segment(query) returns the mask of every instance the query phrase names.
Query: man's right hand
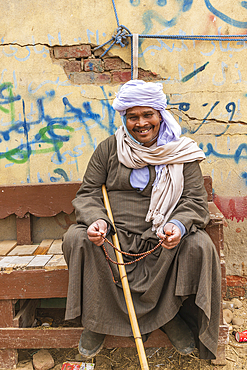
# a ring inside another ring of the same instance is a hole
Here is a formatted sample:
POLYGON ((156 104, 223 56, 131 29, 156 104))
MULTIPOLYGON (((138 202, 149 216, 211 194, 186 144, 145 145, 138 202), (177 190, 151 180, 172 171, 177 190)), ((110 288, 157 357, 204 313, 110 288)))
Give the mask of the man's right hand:
POLYGON ((106 221, 105 221, 102 219, 98 219, 98 220, 94 222, 88 227, 87 231, 88 239, 93 243, 98 246, 100 246, 103 244, 104 240, 103 238, 106 236, 107 228, 108 227, 106 221))

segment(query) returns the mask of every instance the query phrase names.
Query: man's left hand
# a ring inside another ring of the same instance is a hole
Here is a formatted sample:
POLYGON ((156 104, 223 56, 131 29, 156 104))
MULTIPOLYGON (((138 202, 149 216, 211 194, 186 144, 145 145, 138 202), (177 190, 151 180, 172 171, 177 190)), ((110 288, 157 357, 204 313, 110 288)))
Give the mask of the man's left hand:
POLYGON ((164 227, 164 234, 162 233, 157 233, 157 235, 162 241, 162 246, 167 249, 171 249, 177 246, 181 239, 181 232, 179 228, 179 227, 172 223, 167 223, 164 227))

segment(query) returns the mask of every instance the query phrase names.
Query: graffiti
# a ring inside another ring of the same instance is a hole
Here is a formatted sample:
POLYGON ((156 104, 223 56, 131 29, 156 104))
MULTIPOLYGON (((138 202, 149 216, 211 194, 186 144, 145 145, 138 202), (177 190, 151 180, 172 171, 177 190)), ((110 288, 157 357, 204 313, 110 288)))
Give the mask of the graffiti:
POLYGON ((21 62, 25 62, 29 59, 31 55, 31 51, 32 51, 36 54, 40 54, 41 55, 45 58, 49 54, 49 50, 47 47, 43 46, 41 50, 38 50, 33 36, 32 37, 32 41, 33 45, 31 46, 27 46, 23 47, 15 46, 15 42, 13 42, 9 45, 4 44, 4 40, 5 39, 1 38, 2 46, 1 50, 4 56, 9 57, 14 57, 17 61, 21 62), (24 52, 25 49, 25 54, 24 52))
MULTIPOLYGON (((217 152, 213 147, 214 146, 210 143, 208 143, 207 146, 207 150, 206 152, 204 151, 206 157, 208 157, 211 155, 212 155, 218 158, 231 159, 233 159, 234 160, 237 165, 241 159, 247 160, 247 144, 243 143, 239 145, 234 154, 225 154, 217 152), (246 152, 245 156, 241 153, 246 152)), ((204 146, 201 142, 199 146, 203 151, 204 146)))
POLYGON ((11 122, 13 122, 15 113, 14 112, 14 102, 19 100, 21 99, 20 95, 14 96, 13 93, 13 87, 11 83, 4 83, 0 85, 0 110, 5 113, 8 114, 10 114, 11 118, 11 122), (4 107, 7 105, 11 106, 8 108, 4 107), (8 95, 4 95, 4 94, 6 91, 8 95))
MULTIPOLYGON (((182 127, 182 133, 184 134, 188 133, 190 134, 194 134, 198 132, 208 121, 207 121, 209 117, 220 102, 221 101, 217 101, 212 104, 212 105, 209 110, 204 117, 201 123, 194 129, 189 129, 185 127, 182 127)), ((225 105, 226 112, 230 114, 229 115, 227 120, 228 122, 232 122, 234 116, 236 112, 236 103, 234 102, 230 102, 225 105)), ((179 111, 185 112, 189 111, 190 107, 190 103, 186 102, 182 102, 174 103, 169 100, 171 99, 168 99, 168 104, 172 106, 178 106, 179 111)), ((221 136, 226 133, 230 126, 230 124, 228 123, 224 129, 223 131, 218 134, 215 134, 215 138, 221 136)), ((208 103, 205 103, 201 105, 204 107, 208 107, 208 103)))
POLYGON ((186 82, 198 74, 198 73, 203 71, 209 63, 210 62, 206 62, 205 64, 198 68, 194 71, 187 75, 181 79, 181 82, 184 82, 182 83, 186 82))
MULTIPOLYGON (((171 27, 175 25, 180 16, 185 12, 191 10, 193 4, 193 0, 176 0, 178 7, 177 14, 169 21, 161 17, 159 12, 154 11, 147 10, 143 15, 143 22, 145 26, 144 34, 148 33, 153 27, 152 19, 156 21, 163 26, 167 27, 171 27)), ((229 16, 218 10, 211 4, 210 0, 203 0, 208 10, 214 15, 219 18, 226 23, 237 28, 241 28, 246 29, 247 27, 247 22, 239 21, 229 16)), ((167 0, 156 0, 155 2, 157 6, 163 7, 167 5, 167 0)), ((130 0, 130 4, 135 7, 140 5, 141 1, 139 0, 130 0)), ((240 4, 241 8, 247 9, 247 1, 241 1, 240 4)), ((227 4, 224 4, 224 7, 227 8, 227 4)))
POLYGON ((232 220, 236 219, 237 222, 244 221, 244 220, 247 216, 247 197, 226 197, 215 194, 214 197, 214 202, 226 219, 232 220))
MULTIPOLYGON (((204 0, 206 6, 214 15, 222 20, 228 24, 238 28, 247 28, 247 22, 244 22, 236 20, 230 17, 213 7, 209 0, 204 0)), ((240 1, 240 6, 241 6, 246 9, 247 8, 246 3, 246 1, 242 1, 241 3, 240 1)))
MULTIPOLYGON (((51 160, 56 164, 61 164, 66 162, 66 155, 76 158, 83 153, 81 149, 85 144, 83 135, 81 144, 74 148, 74 153, 70 151, 61 152, 63 145, 70 140, 71 135, 76 130, 71 126, 76 122, 81 124, 78 130, 84 129, 90 146, 95 147, 95 143, 91 134, 92 122, 104 130, 110 135, 114 133, 116 129, 114 122, 115 113, 103 88, 101 88, 104 97, 101 101, 102 111, 102 115, 93 111, 90 102, 83 102, 82 107, 76 107, 72 105, 67 97, 62 98, 62 102, 64 109, 64 115, 61 117, 52 117, 45 113, 45 102, 47 99, 52 100, 55 96, 55 91, 53 90, 46 92, 46 96, 36 100, 36 104, 38 112, 37 119, 33 119, 31 112, 27 115, 26 111, 25 102, 20 95, 13 96, 12 87, 12 83, 5 83, 0 86, 0 110, 6 113, 11 113, 11 122, 6 130, 0 130, 0 143, 11 141, 11 134, 14 133, 21 138, 21 144, 14 148, 0 153, 0 159, 4 158, 13 163, 20 164, 26 163, 32 154, 38 155, 39 154, 53 153, 51 160), (23 119, 14 120, 14 103, 20 100, 22 104, 22 113, 23 119), (35 133, 32 131, 40 125, 44 126, 35 133), (108 116, 108 124, 102 123, 107 120, 108 116)), ((67 175, 62 171, 58 169, 57 174, 61 176, 67 181, 67 175)), ((51 177, 50 181, 55 181, 58 179, 51 177)))

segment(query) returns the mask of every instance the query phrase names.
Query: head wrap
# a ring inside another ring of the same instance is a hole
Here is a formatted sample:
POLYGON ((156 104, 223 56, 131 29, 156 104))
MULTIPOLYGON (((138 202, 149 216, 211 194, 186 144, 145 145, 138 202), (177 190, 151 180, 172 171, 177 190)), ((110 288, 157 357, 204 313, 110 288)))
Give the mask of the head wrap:
MULTIPOLYGON (((113 108, 119 112, 122 118, 123 126, 127 132, 125 116, 127 109, 137 106, 141 106, 150 107, 160 112, 162 118, 158 140, 157 145, 163 145, 169 142, 174 140, 178 140, 181 134, 181 127, 173 117, 170 112, 166 110, 167 105, 167 101, 166 96, 163 91, 163 85, 160 83, 147 82, 140 80, 131 80, 124 84, 116 95, 116 97, 113 102, 113 108)), ((136 142, 136 140, 132 137, 130 138, 136 142)))

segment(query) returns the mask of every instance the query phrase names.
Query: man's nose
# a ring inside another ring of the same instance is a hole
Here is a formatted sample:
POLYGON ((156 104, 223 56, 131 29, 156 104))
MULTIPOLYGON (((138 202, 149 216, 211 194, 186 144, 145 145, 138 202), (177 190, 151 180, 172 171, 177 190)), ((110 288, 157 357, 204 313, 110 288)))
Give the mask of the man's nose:
POLYGON ((138 121, 138 125, 141 126, 145 125, 147 122, 146 118, 141 116, 140 116, 138 121))

